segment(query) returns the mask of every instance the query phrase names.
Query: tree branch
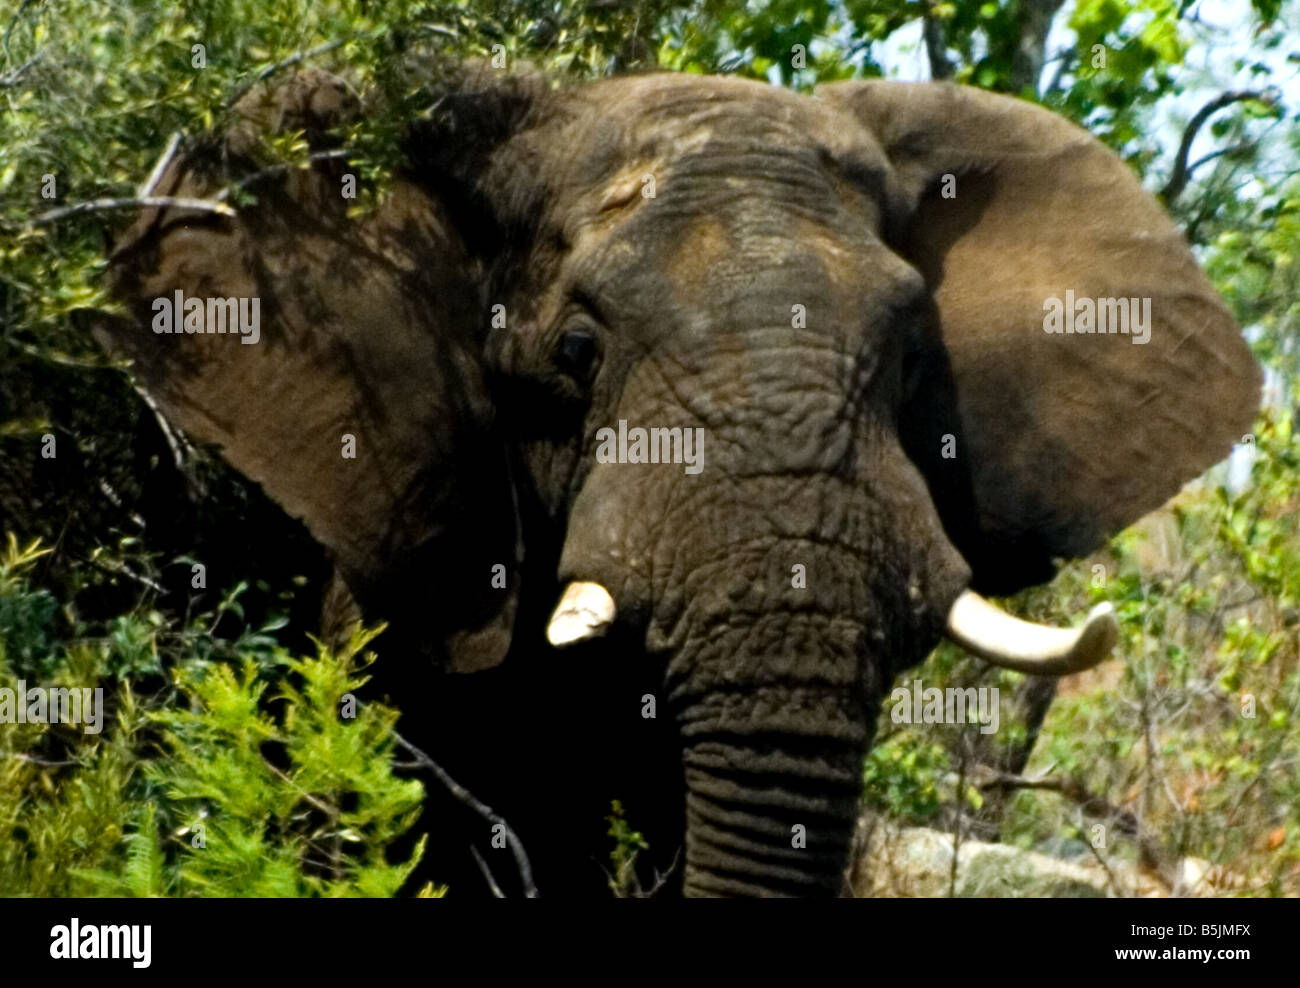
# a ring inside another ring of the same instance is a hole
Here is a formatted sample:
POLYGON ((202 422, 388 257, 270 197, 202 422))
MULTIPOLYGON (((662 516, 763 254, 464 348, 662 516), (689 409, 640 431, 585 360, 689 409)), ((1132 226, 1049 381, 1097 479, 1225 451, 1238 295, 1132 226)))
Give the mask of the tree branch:
POLYGON ((1088 816, 1099 818, 1104 817, 1116 820, 1121 832, 1131 836, 1136 834, 1138 829, 1136 817, 1130 812, 1114 806, 1102 797, 1088 791, 1078 780, 1071 777, 1047 776, 1032 778, 1016 774, 994 770, 991 776, 979 781, 980 789, 1026 789, 1056 792, 1078 804, 1088 816))
POLYGON ((100 199, 58 208, 39 215, 25 224, 29 228, 40 226, 85 213, 154 207, 192 209, 232 217, 236 215, 235 210, 224 203, 197 199, 169 197, 142 196, 100 199))
POLYGON ((16 85, 27 71, 41 60, 43 53, 39 52, 25 63, 17 68, 5 73, 0 74, 0 88, 7 88, 16 85))
MULTIPOLYGON (((216 194, 214 202, 223 203, 234 190, 248 187, 266 178, 286 173, 292 168, 298 167, 298 162, 282 162, 256 171, 230 184, 216 194)), ((306 161, 310 163, 321 161, 346 159, 352 153, 345 149, 314 152, 308 155, 306 161)))
POLYGON ((1255 100, 1271 104, 1271 100, 1266 92, 1258 90, 1234 90, 1223 92, 1200 108, 1190 120, 1184 130, 1169 179, 1158 195, 1166 206, 1170 206, 1183 192, 1190 178, 1191 170, 1188 163, 1191 147, 1199 131, 1213 114, 1234 103, 1249 100, 1255 100))
POLYGON ((152 590, 161 595, 166 595, 166 588, 149 578, 136 573, 122 563, 113 560, 103 561, 93 556, 87 561, 104 571, 121 575, 152 590))
MULTIPOLYGON (((385 27, 366 33, 352 34, 342 38, 337 38, 294 54, 261 70, 248 82, 236 88, 232 95, 227 99, 226 108, 230 108, 255 85, 280 71, 334 50, 351 41, 358 40, 374 40, 379 38, 390 29, 385 27)), ((441 25, 426 25, 422 27, 423 33, 437 34, 455 39, 459 37, 454 30, 441 25)))
POLYGON ((45 760, 23 753, 13 753, 5 756, 12 759, 43 767, 64 767, 80 764, 75 760, 63 760, 55 761, 45 760))
POLYGON ((1042 91, 1041 96, 1045 97, 1061 89, 1062 77, 1073 66, 1075 52, 1073 48, 1064 50, 1043 64, 1045 65, 1054 61, 1058 64, 1048 84, 1042 91))
POLYGON ((488 865, 476 847, 470 844, 470 850, 483 876, 495 898, 506 898, 492 874, 488 865))
POLYGON ((147 197, 151 195, 174 156, 179 146, 181 138, 180 132, 174 132, 171 136, 165 150, 156 162, 150 174, 138 191, 138 196, 147 197))
POLYGON ((1143 834, 1139 819, 1132 812, 1115 806, 1102 796, 1092 793, 1076 778, 1047 776, 1031 778, 1011 773, 997 771, 980 782, 980 789, 1027 789, 1055 792, 1075 802, 1086 816, 1112 821, 1122 835, 1133 837, 1137 841, 1141 855, 1158 871, 1158 864, 1161 858, 1158 842, 1149 835, 1143 834))
POLYGON ((1018 10, 1016 47, 1012 59, 1011 83, 1013 90, 1018 91, 1028 88, 1037 94, 1039 80, 1044 65, 1046 44, 1054 17, 1063 4, 1065 0, 1022 0, 1018 10))
POLYGON ((1094 859, 1106 874, 1109 883, 1116 893, 1117 897, 1130 897, 1127 890, 1120 883, 1098 848, 1089 841, 1088 844, 1089 849, 1094 859))
POLYGON ((538 898, 538 893, 533 880, 531 864, 519 839, 507 822, 488 806, 455 781, 425 752, 404 739, 401 735, 393 733, 399 745, 414 757, 420 766, 428 769, 457 800, 494 825, 500 825, 503 829, 507 842, 513 853, 526 898, 538 898))
POLYGON ((225 104, 227 109, 231 107, 257 83, 263 81, 282 69, 296 65, 306 60, 339 48, 348 41, 353 40, 354 36, 336 39, 296 53, 263 69, 248 82, 236 88, 225 104))
POLYGON ((1187 167, 1187 174, 1189 179, 1201 166, 1217 158, 1250 150, 1256 146, 1256 142, 1252 140, 1246 140, 1233 145, 1218 149, 1204 155, 1187 167))
POLYGON ((10 21, 3 37, 3 49, 7 59, 9 55, 9 45, 10 37, 19 19, 26 9, 34 0, 22 0, 10 21))
POLYGON ((941 24, 930 15, 930 4, 926 3, 923 15, 923 36, 930 68, 930 75, 933 80, 942 80, 952 78, 954 67, 947 57, 945 40, 941 24))

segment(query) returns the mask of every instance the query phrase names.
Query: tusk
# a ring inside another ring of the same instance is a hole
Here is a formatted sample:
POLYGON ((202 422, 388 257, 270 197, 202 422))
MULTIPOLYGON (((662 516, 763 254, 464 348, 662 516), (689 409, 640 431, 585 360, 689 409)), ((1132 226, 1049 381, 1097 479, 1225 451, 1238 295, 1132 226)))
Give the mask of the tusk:
POLYGON ((616 615, 616 606, 609 592, 599 584, 592 582, 576 581, 568 584, 548 624, 547 638, 554 647, 564 647, 602 636, 607 632, 616 615))
POLYGON ((1010 615, 974 592, 967 590, 960 595, 949 612, 947 625, 948 637, 967 650, 997 666, 1032 674, 1061 676, 1091 668, 1105 659, 1118 640, 1118 630, 1111 603, 1102 603, 1092 609, 1086 622, 1078 628, 1053 628, 1021 620, 1010 615))

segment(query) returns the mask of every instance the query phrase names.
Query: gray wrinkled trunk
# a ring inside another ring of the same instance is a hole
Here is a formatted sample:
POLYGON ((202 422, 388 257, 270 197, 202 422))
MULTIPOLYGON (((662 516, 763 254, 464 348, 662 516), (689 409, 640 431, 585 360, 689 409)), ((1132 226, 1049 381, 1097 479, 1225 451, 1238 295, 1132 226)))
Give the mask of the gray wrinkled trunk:
POLYGON ((875 722, 873 666, 865 659, 865 630, 859 623, 813 609, 799 611, 734 614, 703 636, 700 656, 678 656, 672 670, 692 669, 690 676, 669 683, 682 739, 687 801, 685 893, 690 896, 832 896, 840 893, 859 805, 863 760, 875 722))

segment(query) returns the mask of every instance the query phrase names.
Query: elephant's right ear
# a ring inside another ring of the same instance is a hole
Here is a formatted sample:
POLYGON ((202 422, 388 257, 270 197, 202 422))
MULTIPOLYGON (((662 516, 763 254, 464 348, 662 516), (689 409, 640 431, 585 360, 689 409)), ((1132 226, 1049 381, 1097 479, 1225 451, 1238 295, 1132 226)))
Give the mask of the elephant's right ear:
MULTIPOLYGON (((134 360, 133 372, 169 418, 198 441, 214 444, 234 467, 259 484, 329 550, 341 575, 368 614, 404 623, 404 638, 414 634, 461 671, 500 663, 510 645, 519 579, 515 507, 506 450, 493 431, 493 411, 481 364, 478 271, 440 201, 399 177, 383 207, 363 221, 346 216, 355 180, 341 161, 326 161, 309 169, 269 175, 254 187, 258 202, 230 217, 176 207, 148 210, 118 243, 110 263, 110 286, 132 316, 99 320, 96 336, 109 348, 134 360), (217 319, 240 314, 242 335, 217 319)), ((165 170, 153 195, 205 199, 253 165, 242 157, 260 131, 304 129, 313 148, 326 147, 325 131, 356 110, 339 81, 313 71, 241 102, 238 123, 215 148, 181 155, 165 170)))
POLYGON ((917 388, 899 416, 904 445, 925 474, 949 536, 970 562, 976 587, 1004 594, 1051 578, 1055 559, 1091 552, 1110 534, 1162 504, 1179 486, 1219 460, 1250 430, 1259 399, 1260 372, 1238 328, 1172 222, 1119 158, 1084 131, 1055 114, 1020 100, 950 84, 867 81, 829 85, 818 96, 849 111, 876 138, 892 166, 886 224, 890 245, 922 272, 933 299, 928 346, 922 346, 912 376, 917 388), (1096 332, 1105 306, 1109 333, 1096 332))

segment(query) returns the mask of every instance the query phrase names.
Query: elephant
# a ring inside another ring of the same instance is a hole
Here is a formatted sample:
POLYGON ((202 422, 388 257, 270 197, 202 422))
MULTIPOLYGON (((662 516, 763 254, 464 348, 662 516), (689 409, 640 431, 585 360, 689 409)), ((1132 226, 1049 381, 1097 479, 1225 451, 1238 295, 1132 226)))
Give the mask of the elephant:
MULTIPOLYGON (((889 684, 947 637, 994 665, 1057 677, 1101 662, 1117 639, 1108 604, 1066 629, 1023 622, 987 600, 1050 580, 1062 560, 1086 555, 1221 458, 1253 425, 1261 375, 1241 332, 1173 223, 1118 156, 1075 124, 1028 101, 944 82, 840 81, 805 94, 743 79, 654 72, 559 85, 538 74, 463 63, 438 74, 426 109, 408 122, 386 197, 369 213, 352 212, 337 127, 375 109, 335 75, 313 68, 245 94, 228 129, 171 157, 153 195, 204 200, 234 181, 256 198, 230 214, 173 202, 146 208, 111 248, 108 283, 128 314, 102 318, 94 330, 173 424, 259 486, 327 550, 337 573, 330 614, 388 622, 380 653, 391 693, 434 757, 510 822, 531 857, 541 894, 587 894, 606 884, 595 859, 610 798, 624 793, 630 824, 647 834, 666 894, 733 897, 839 896, 861 795, 864 758, 889 684), (157 317, 171 298, 259 299, 257 341, 179 314, 172 332, 157 317), (256 146, 267 132, 305 132, 311 167, 259 169, 256 146)), ((488 825, 475 817, 465 839, 451 805, 430 813, 435 840, 463 865, 469 841, 487 849, 488 825)))

